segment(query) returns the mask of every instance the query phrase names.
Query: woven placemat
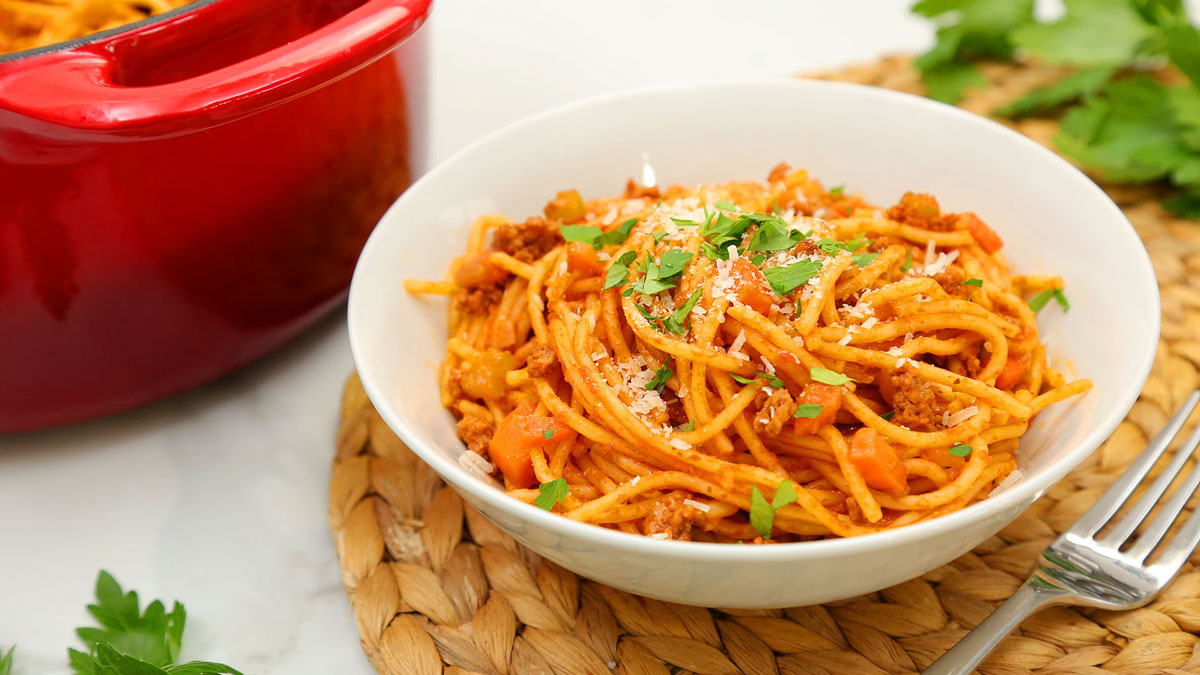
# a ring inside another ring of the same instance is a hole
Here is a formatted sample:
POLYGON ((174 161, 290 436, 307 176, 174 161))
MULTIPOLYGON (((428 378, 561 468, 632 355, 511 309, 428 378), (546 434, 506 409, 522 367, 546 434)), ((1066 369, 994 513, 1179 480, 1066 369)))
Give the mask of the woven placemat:
MULTIPOLYGON (((1107 442, 1012 524, 970 553, 919 578, 879 592, 821 606, 749 611, 707 610, 638 597, 582 579, 523 548, 463 502, 389 430, 369 402, 356 375, 346 383, 332 477, 329 518, 364 652, 381 674, 398 675, 457 673, 577 675, 615 672, 633 674, 908 673, 924 668, 1014 591, 1030 572, 1038 553, 1081 514, 1142 449, 1200 378, 1200 224, 1171 218, 1158 204, 1158 188, 1105 186, 1127 214, 1148 247, 1162 290, 1163 326, 1156 362, 1137 403, 1107 442)), ((1034 615, 978 669, 983 673, 1200 673, 1200 556, 1194 555, 1178 577, 1149 607, 1120 613, 1057 606, 1034 615)), ((1062 73, 1048 68, 989 64, 985 70, 995 86, 968 97, 962 107, 982 113, 1062 73)), ((825 76, 923 94, 907 58, 893 58, 825 76)), ((1049 120, 1027 120, 1015 125, 1024 133, 1047 144, 1057 125, 1049 120)))

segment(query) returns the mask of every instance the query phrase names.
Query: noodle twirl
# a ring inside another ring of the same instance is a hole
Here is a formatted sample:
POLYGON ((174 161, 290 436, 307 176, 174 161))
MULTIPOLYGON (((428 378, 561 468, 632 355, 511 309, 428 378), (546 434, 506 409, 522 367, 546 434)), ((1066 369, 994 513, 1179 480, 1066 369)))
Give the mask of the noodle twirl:
POLYGON ((450 295, 448 354, 439 372, 443 404, 457 416, 459 435, 469 447, 462 465, 501 478, 511 495, 574 519, 657 538, 758 542, 859 535, 939 517, 985 497, 1015 471, 1014 453, 1033 416, 1046 406, 1088 390, 1088 380, 1068 381, 1048 364, 1027 296, 1068 306, 1059 278, 1010 276, 998 234, 973 213, 943 213, 933 196, 908 193, 892 208, 880 210, 839 188, 826 189, 806 172, 779 165, 766 181, 655 189, 629 183, 623 196, 584 201, 576 191, 560 192, 539 217, 516 223, 495 215, 479 218, 445 282, 407 281, 409 292, 450 295))

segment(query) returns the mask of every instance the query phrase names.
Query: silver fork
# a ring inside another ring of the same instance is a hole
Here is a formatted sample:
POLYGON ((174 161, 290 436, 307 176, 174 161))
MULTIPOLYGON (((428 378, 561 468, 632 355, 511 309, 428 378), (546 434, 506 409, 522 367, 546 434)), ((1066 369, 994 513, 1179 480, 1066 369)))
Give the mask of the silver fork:
POLYGON ((1160 512, 1131 543, 1131 536, 1158 503, 1200 442, 1200 424, 1134 506, 1101 537, 1096 534, 1115 516, 1166 450, 1200 400, 1200 391, 1194 391, 1138 458, 1083 516, 1043 551, 1032 575, 1007 601, 923 672, 927 675, 954 675, 970 673, 1026 616, 1043 607, 1055 604, 1075 604, 1114 610, 1135 608, 1147 603, 1170 581, 1200 542, 1200 508, 1193 512, 1153 564, 1146 565, 1146 557, 1156 549, 1200 483, 1200 463, 1192 470, 1178 490, 1162 504, 1160 512))

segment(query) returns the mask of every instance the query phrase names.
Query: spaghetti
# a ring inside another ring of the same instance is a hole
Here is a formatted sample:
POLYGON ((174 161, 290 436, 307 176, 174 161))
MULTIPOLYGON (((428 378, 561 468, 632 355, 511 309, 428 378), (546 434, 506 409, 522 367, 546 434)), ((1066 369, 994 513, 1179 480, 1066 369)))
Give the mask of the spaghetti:
POLYGON ((658 189, 629 183, 624 196, 584 201, 576 191, 561 192, 540 217, 517 223, 489 215, 474 223, 466 254, 453 262, 447 281, 406 281, 410 293, 450 295, 448 355, 438 371, 443 404, 458 417, 458 432, 469 448, 460 463, 482 474, 498 473, 512 496, 583 522, 659 538, 728 542, 792 541, 859 535, 928 520, 966 507, 1014 475, 1018 441, 1040 409, 1090 389, 1089 380, 1068 381, 1048 363, 1026 295, 1067 303, 1058 277, 1010 276, 999 236, 973 213, 944 214, 930 195, 908 193, 886 212, 783 164, 766 181, 658 189))
POLYGON ((182 6, 191 0, 0 0, 0 54, 45 46, 117 27, 182 6))

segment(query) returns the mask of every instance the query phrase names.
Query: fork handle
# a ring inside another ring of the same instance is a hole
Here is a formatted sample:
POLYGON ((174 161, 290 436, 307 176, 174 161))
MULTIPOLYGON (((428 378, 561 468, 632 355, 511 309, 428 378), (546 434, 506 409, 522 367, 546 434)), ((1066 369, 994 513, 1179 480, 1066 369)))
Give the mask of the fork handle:
POLYGON ((1030 614, 1040 608, 1051 603, 1064 593, 1039 587, 1026 582, 1013 595, 941 657, 923 671, 923 675, 964 675, 972 672, 976 666, 988 656, 994 648, 1030 614))

